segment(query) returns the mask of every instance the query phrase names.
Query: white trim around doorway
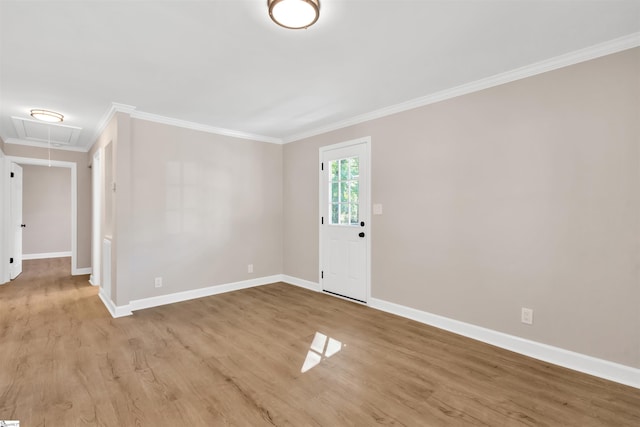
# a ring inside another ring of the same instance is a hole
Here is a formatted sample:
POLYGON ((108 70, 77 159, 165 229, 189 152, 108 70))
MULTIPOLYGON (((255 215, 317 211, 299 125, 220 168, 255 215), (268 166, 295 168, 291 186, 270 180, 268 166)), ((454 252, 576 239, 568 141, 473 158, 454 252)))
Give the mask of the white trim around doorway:
POLYGON ((46 166, 70 168, 71 172, 71 259, 72 257, 71 274, 75 275, 89 274, 91 269, 87 268, 78 269, 77 264, 77 258, 78 254, 77 247, 77 166, 75 162, 62 161, 33 158, 6 156, 7 161, 16 163, 22 165, 46 166))
MULTIPOLYGON (((318 225, 319 247, 318 282, 321 291, 323 289, 322 284, 322 271, 324 263, 323 256, 323 225, 320 219, 324 216, 321 186, 323 185, 323 171, 321 167, 323 160, 324 153, 328 151, 345 148, 361 144, 365 147, 365 155, 368 166, 366 193, 367 206, 365 208, 367 212, 367 220, 369 224, 367 228, 366 251, 367 264, 366 271, 366 298, 363 304, 368 304, 371 297, 371 248, 373 224, 371 206, 372 208, 372 172, 373 168, 371 156, 371 137, 367 136, 343 142, 325 146, 319 147, 318 175, 319 179, 318 192, 319 208, 318 225)), ((334 294, 330 294, 336 297, 350 300, 350 301, 362 304, 362 302, 334 294)), ((308 287, 313 290, 313 285, 308 287)))

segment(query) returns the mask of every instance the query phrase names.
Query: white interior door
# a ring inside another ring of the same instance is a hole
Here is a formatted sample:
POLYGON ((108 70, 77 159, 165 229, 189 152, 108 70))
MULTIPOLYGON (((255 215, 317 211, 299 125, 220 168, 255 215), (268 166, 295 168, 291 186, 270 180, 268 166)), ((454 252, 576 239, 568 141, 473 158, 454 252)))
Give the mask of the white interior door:
POLYGON ((369 290, 370 227, 369 220, 370 205, 369 196, 370 177, 369 156, 369 141, 365 140, 321 148, 321 158, 320 201, 321 217, 320 236, 321 248, 320 252, 321 282, 324 291, 367 303, 369 290))
POLYGON ((15 163, 11 163, 10 191, 11 215, 11 236, 13 241, 12 248, 12 254, 10 254, 10 278, 12 280, 22 273, 22 232, 23 228, 22 219, 22 193, 23 189, 22 168, 15 163))

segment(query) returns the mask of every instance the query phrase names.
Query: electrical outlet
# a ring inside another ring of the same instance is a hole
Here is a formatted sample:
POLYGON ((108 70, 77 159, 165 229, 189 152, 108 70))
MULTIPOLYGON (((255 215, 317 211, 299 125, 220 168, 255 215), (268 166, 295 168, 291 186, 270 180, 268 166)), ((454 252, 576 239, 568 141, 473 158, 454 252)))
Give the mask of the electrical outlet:
POLYGON ((162 277, 156 277, 155 280, 155 288, 159 288, 162 287, 162 277))
POLYGON ((247 268, 247 272, 249 273, 253 273, 253 264, 249 264, 247 268))
POLYGON ((533 323, 533 309, 523 307, 521 310, 521 322, 525 324, 532 325, 533 323))

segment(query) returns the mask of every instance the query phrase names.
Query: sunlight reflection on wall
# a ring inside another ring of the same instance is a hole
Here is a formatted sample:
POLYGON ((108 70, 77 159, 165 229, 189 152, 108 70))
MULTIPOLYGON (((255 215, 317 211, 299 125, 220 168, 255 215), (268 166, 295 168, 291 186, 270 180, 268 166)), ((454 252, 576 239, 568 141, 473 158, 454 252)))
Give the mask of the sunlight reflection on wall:
POLYGON ((174 235, 185 233, 191 233, 206 234, 216 238, 220 241, 224 241, 228 234, 228 226, 231 214, 229 206, 232 202, 230 189, 232 184, 224 171, 210 170, 203 168, 201 164, 194 162, 167 161, 165 176, 166 187, 165 202, 165 230, 167 234, 174 235))

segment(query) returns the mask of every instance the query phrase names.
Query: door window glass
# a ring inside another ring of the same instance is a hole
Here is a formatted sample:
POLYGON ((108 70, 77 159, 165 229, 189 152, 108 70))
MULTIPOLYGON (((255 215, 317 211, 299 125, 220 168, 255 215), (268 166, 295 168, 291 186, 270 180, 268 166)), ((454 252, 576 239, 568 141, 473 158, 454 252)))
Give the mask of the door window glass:
POLYGON ((359 221, 359 156, 329 161, 330 179, 329 186, 330 198, 330 224, 335 225, 357 225, 359 221))

